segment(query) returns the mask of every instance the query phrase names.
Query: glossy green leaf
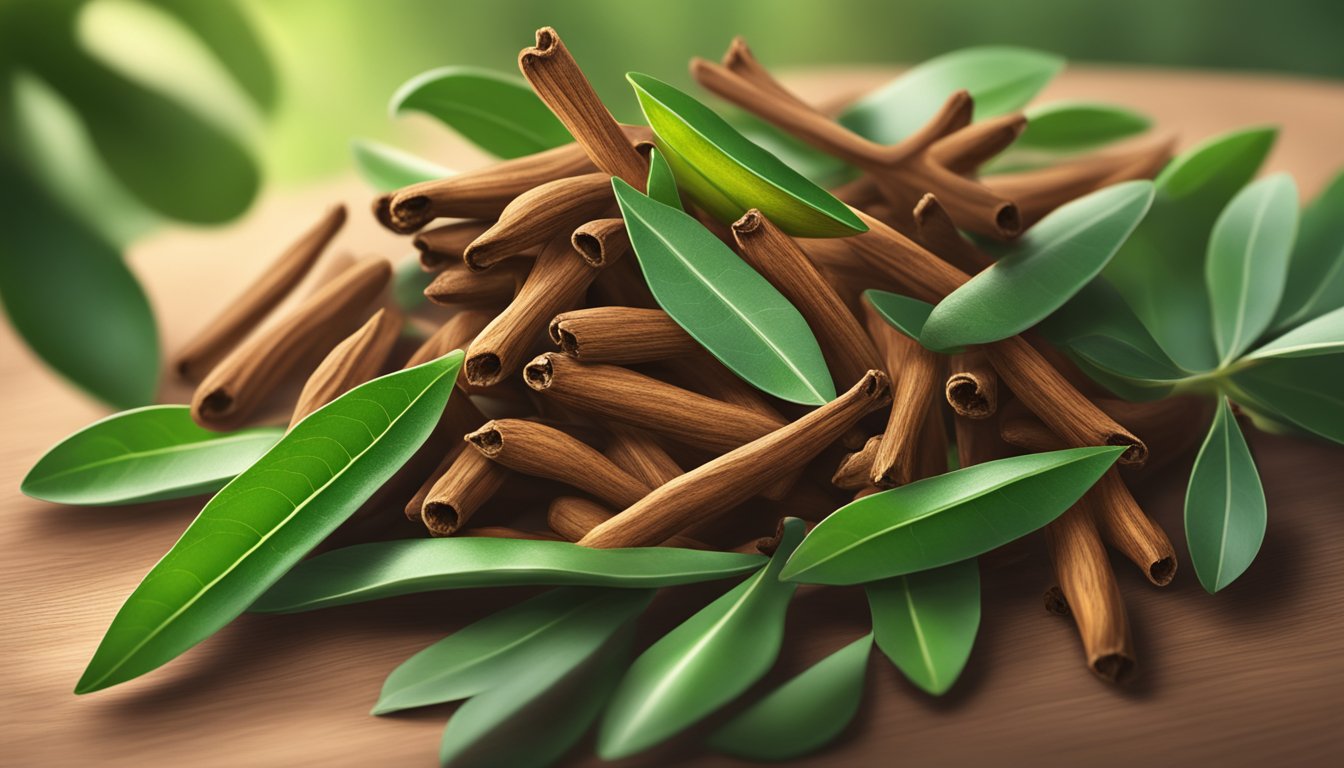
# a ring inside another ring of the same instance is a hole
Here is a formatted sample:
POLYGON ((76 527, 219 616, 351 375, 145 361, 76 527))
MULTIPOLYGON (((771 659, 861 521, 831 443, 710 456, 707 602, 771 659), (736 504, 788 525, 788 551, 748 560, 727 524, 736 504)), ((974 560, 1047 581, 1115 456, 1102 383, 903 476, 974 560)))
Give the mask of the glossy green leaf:
POLYGON ((567 542, 465 537, 381 542, 356 545, 321 554, 295 567, 251 606, 253 611, 271 613, 304 611, 419 592, 461 588, 524 585, 652 588, 724 579, 759 568, 763 559, 756 555, 663 547, 620 549, 594 549, 567 542))
POLYGON ((464 357, 459 351, 420 366, 384 376, 350 390, 294 426, 269 452, 212 498, 174 546, 150 572, 122 606, 76 688, 76 693, 88 693, 137 677, 173 659, 231 621, 361 505, 417 450, 438 422, 464 357))
POLYGON ((641 73, 628 73, 627 78, 634 88, 645 116, 682 189, 710 214, 728 224, 752 208, 758 209, 785 232, 798 237, 842 237, 866 231, 867 227, 846 205, 760 147, 752 143, 708 107, 670 85, 641 73))
POLYGON ((1117 459, 1125 447, 1088 447, 1025 455, 980 464, 864 497, 837 510, 812 530, 785 567, 780 578, 795 582, 844 585, 865 583, 930 569, 972 558, 1045 526, 1072 505, 1117 459))
MULTIPOLYGON (((884 320, 908 338, 922 343, 921 338, 922 330, 934 308, 932 304, 910 297, 890 292, 874 289, 864 291, 863 296, 884 320)), ((949 349, 934 350, 950 354, 962 352, 963 348, 956 347, 949 349)))
POLYGON ((159 373, 159 347, 156 324, 145 294, 119 254, 110 244, 63 210, 23 170, 0 157, 0 170, 5 180, 0 189, 0 297, 10 321, 31 349, 57 372, 98 399, 123 409, 145 405, 153 400, 159 373))
POLYGON ((1159 349, 1156 353, 1123 337, 1105 336, 1089 336, 1072 340, 1066 349, 1067 354, 1092 378, 1127 400, 1147 401, 1162 398, 1189 375, 1174 366, 1159 349))
POLYGON ((1264 406, 1273 415, 1308 432, 1344 445, 1344 397, 1339 383, 1344 380, 1344 353, 1320 357, 1270 359, 1257 362, 1254 366, 1233 375, 1231 379, 1239 400, 1243 392, 1255 403, 1264 406))
POLYGON ((646 184, 647 196, 656 201, 673 208, 682 209, 682 203, 673 172, 664 155, 655 148, 650 151, 649 164, 649 172, 646 184))
POLYGON ((1344 306, 1307 322, 1255 350, 1243 359, 1249 360, 1276 358, 1307 357, 1344 353, 1344 306))
POLYGON ((1101 103, 1065 101, 1052 103, 1026 110, 1027 126, 1012 146, 1013 150, 1064 152, 1075 152, 1094 148, 1144 132, 1150 128, 1152 122, 1147 116, 1125 108, 1101 103))
POLYGON ((149 0, 153 5, 170 13, 186 26, 209 50, 258 106, 269 112, 275 109, 278 99, 276 76, 262 41, 247 16, 236 2, 213 2, 203 3, 198 0, 149 0))
POLYGON ((367 183, 379 191, 390 192, 412 184, 452 176, 454 171, 394 147, 368 140, 352 140, 351 148, 357 170, 367 183))
POLYGON ((992 342, 1013 336, 1037 324, 1067 301, 1096 277, 1142 219, 1153 199, 1153 184, 1147 181, 1130 181, 1105 188, 1070 202, 1053 211, 1022 236, 1006 254, 945 297, 932 311, 919 336, 925 346, 936 349, 992 342))
POLYGON ((216 491, 256 461, 279 440, 284 430, 277 428, 258 428, 223 434, 201 428, 192 420, 188 405, 157 405, 116 413, 79 430, 48 450, 22 480, 21 491, 30 497, 70 505, 115 505, 185 497, 216 491))
POLYGON ((792 402, 820 406, 837 396, 820 347, 805 319, 786 297, 690 215, 643 195, 617 177, 612 183, 631 242, 649 288, 661 307, 704 347, 740 377, 765 392, 792 402))
POLYGON ((1263 541, 1266 525, 1266 502, 1256 466, 1228 402, 1224 397, 1194 464, 1185 500, 1185 527, 1192 564, 1202 585, 1210 593, 1221 590, 1237 578, 1250 566, 1263 541))
POLYGON ((974 100, 975 120, 1015 111, 1026 105, 1064 66, 1064 58, 1041 51, 1014 47, 986 46, 962 49, 929 60, 911 69, 892 82, 861 99, 844 112, 840 120, 848 128, 878 143, 893 144, 907 137, 925 124, 955 91, 966 89, 974 100))
POLYGON ((967 662, 978 630, 980 618, 980 586, 978 565, 974 558, 934 569, 909 574, 867 585, 865 589, 869 602, 877 644, 911 682, 932 695, 942 695, 953 685, 967 662))
POLYGON ((515 675, 502 685, 475 696, 456 711, 445 730, 440 747, 441 766, 499 766, 503 768, 542 768, 554 764, 581 738, 601 712, 628 663, 634 634, 628 629, 611 637, 606 643, 581 659, 565 658, 562 664, 548 663, 545 657, 537 658, 526 674, 515 675))
POLYGON ((475 67, 453 66, 427 71, 413 78, 398 89, 391 100, 390 112, 395 115, 410 111, 418 111, 435 117, 484 150, 501 158, 513 158, 536 153, 572 142, 569 132, 525 82, 518 78, 475 67))
POLYGON ((547 666, 572 667, 580 663, 647 607, 652 591, 630 590, 555 589, 478 621, 417 653, 388 675, 372 714, 379 715, 410 708, 461 700, 508 683, 515 676, 531 677, 547 666))
POLYGON ((786 610, 796 586, 779 580, 780 569, 803 537, 804 525, 799 519, 786 519, 780 546, 765 567, 661 638, 638 658, 618 686, 600 728, 597 751, 604 759, 613 760, 632 755, 665 741, 735 699, 768 671, 776 659, 782 642, 786 610))
POLYGON ((1317 317, 1327 312, 1344 306, 1344 173, 1339 173, 1302 213, 1298 236, 1291 259, 1282 301, 1273 326, 1281 330, 1317 317))
POLYGON ((1210 230, 1227 203, 1252 179, 1273 143, 1276 132, 1271 128, 1251 128, 1216 137, 1176 157, 1157 178, 1155 198, 1147 216, 1103 272, 1174 363, 1188 371, 1203 372, 1216 368, 1219 358, 1213 337, 1212 314, 1205 282, 1205 262, 1210 230))
POLYGON ((861 702, 873 637, 869 634, 833 653, 771 692, 731 720, 712 735, 707 744, 717 751, 744 759, 763 761, 779 761, 793 759, 821 748, 838 736, 853 718, 861 702))
POLYGON ((857 172, 840 160, 815 148, 775 126, 747 112, 730 113, 730 120, 733 126, 749 140, 823 188, 831 189, 853 179, 857 172))
POLYGON ((1239 357, 1269 326, 1280 301, 1297 226, 1297 190, 1291 176, 1279 174, 1248 185, 1229 204, 1217 220, 1210 236, 1206 266, 1206 277, 1213 316, 1214 337, 1224 366, 1239 357))

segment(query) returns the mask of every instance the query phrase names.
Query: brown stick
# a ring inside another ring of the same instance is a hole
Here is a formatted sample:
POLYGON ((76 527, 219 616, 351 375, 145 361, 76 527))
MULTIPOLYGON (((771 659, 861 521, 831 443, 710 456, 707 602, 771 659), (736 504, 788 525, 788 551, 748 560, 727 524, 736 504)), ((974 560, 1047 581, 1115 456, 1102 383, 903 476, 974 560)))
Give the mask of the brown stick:
POLYGON ((926 414, 934 406, 941 363, 939 356, 899 333, 865 303, 865 317, 870 336, 882 351, 885 369, 895 381, 892 398, 893 403, 883 435, 870 470, 869 481, 878 488, 889 488, 910 483, 917 479, 917 470, 921 456, 921 435, 927 421, 926 414))
POLYGON ((793 473, 870 411, 886 402, 888 386, 887 377, 879 371, 871 371, 843 395, 786 426, 727 453, 663 485, 610 520, 595 528, 578 543, 585 545, 605 548, 648 545, 663 540, 698 522, 718 515, 793 473))
POLYGON ((498 305, 509 302, 515 295, 534 265, 523 262, 506 263, 485 271, 473 271, 464 263, 458 262, 444 268, 424 290, 425 296, 433 303, 445 306, 463 305, 468 306, 498 305))
POLYGON ((225 310, 190 341, 179 353, 174 368, 186 380, 198 380, 209 372, 271 312, 296 287, 343 225, 347 217, 345 206, 333 207, 270 265, 233 301, 226 305, 225 310))
POLYGON ((870 485, 870 473, 879 447, 883 439, 882 435, 874 435, 868 439, 860 450, 847 454, 842 460, 832 477, 832 484, 843 490, 855 491, 870 485))
POLYGON ((1115 468, 1111 468, 1089 492, 1084 501, 1091 511, 1106 541, 1141 569, 1150 582, 1157 586, 1165 586, 1171 583, 1177 569, 1177 561, 1173 546, 1164 530, 1139 507, 1115 468))
POLYGON ((924 247, 958 269, 969 274, 976 274, 994 262, 987 254, 961 235, 954 223, 934 194, 925 195, 915 207, 913 213, 913 221, 917 238, 924 247))
POLYGON ((605 449, 606 456, 614 463, 652 488, 658 487, 684 472, 677 463, 662 447, 652 435, 640 429, 617 423, 607 424, 611 437, 605 449))
POLYGON ((524 368, 524 376, 529 386, 569 407, 656 432, 692 446, 714 451, 730 450, 778 429, 782 423, 742 407, 719 401, 617 366, 580 363, 564 355, 549 352, 536 358, 524 368))
POLYGON ((564 539, 549 532, 523 530, 505 526, 483 526, 481 527, 468 528, 457 532, 458 535, 464 537, 495 538, 524 540, 559 541, 564 539))
POLYGON ((822 276, 795 241, 778 228, 756 209, 751 209, 732 226, 742 257, 769 281, 801 312, 818 339, 834 378, 845 384, 859 380, 867 370, 881 367, 881 360, 876 349, 838 294, 822 276))
POLYGON ((1089 668, 1102 679, 1112 682, 1128 679, 1134 672, 1135 656, 1125 606, 1092 517, 1084 505, 1076 505, 1046 527, 1046 536, 1059 585, 1079 631, 1089 668))
POLYGON ((582 224, 613 209, 615 205, 609 176, 601 172, 553 180, 537 186, 521 194, 506 206, 495 223, 465 248, 463 258, 468 267, 474 270, 483 270, 495 264, 543 246, 559 232, 569 233, 582 224))
MULTIPOLYGON (((615 515, 599 505, 586 499, 571 497, 558 497, 549 505, 547 521, 550 529, 567 541, 578 542, 594 528, 610 519, 615 515)), ((661 542, 658 545, 703 550, 714 549, 710 545, 687 536, 675 535, 661 542)))
POLYGON ((493 222, 473 220, 464 220, 450 223, 422 231, 414 237, 412 244, 417 249, 422 269, 428 272, 438 272, 452 265, 462 263, 464 251, 470 243, 478 238, 492 226, 493 222))
POLYGON ((575 229, 572 236, 572 243, 576 251, 593 267, 601 267, 620 258, 629 252, 631 247, 623 218, 603 218, 584 223, 575 229))
POLYGON ((999 436, 999 432, 994 422, 986 420, 976 420, 956 415, 954 425, 958 455, 958 463, 962 468, 1006 457, 1008 453, 1008 447, 999 436))
POLYGON ((390 264, 384 259, 370 259, 351 268, 337 279, 309 297, 283 321, 253 336, 234 350, 205 377, 192 396, 192 416, 197 423, 209 429, 231 430, 242 426, 279 384, 293 374, 313 366, 342 339, 353 331, 367 316, 367 310, 383 291, 391 276, 390 264))
POLYGON ((549 336, 565 354, 583 361, 627 365, 679 358, 696 354, 702 347, 662 310, 607 306, 597 306, 566 312, 555 317, 549 327, 549 336))
POLYGON ((473 309, 465 309, 456 313, 427 338, 408 360, 404 367, 409 368, 438 358, 456 349, 465 349, 489 322, 494 315, 488 311, 473 309))
POLYGON ((934 142, 929 148, 928 153, 930 160, 951 172, 961 174, 971 174, 983 164, 1002 152, 1019 137, 1027 125, 1027 118, 1021 113, 1013 113, 988 119, 969 125, 934 142))
POLYGON ((985 177, 985 184, 998 193, 1016 199, 1025 223, 1029 226, 1063 204, 1108 185, 1129 179, 1150 178, 1156 175, 1171 157, 1174 139, 1165 138, 1134 149, 1092 155, 1040 169, 985 177))
POLYGON ((979 349, 973 349, 964 353, 953 355, 950 360, 950 370, 944 388, 945 398, 958 415, 974 419, 985 419, 994 415, 998 407, 998 375, 990 364, 984 351, 979 349))
POLYGON ((319 408, 325 405, 354 387, 368 381, 377 375, 386 361, 402 329, 403 319, 398 310, 386 308, 379 310, 361 327, 332 349, 309 377, 302 390, 290 421, 290 428, 319 408))
POLYGON ((512 473, 502 465, 490 460, 476 450, 464 450, 459 453, 453 463, 428 492, 421 509, 421 518, 432 536, 449 536, 461 530, 480 507, 496 493, 512 473))
POLYGON ((459 441, 451 446, 447 452, 404 507, 405 516, 410 520, 416 521, 421 520, 423 506, 431 490, 446 473, 462 451, 467 449, 466 442, 459 441))

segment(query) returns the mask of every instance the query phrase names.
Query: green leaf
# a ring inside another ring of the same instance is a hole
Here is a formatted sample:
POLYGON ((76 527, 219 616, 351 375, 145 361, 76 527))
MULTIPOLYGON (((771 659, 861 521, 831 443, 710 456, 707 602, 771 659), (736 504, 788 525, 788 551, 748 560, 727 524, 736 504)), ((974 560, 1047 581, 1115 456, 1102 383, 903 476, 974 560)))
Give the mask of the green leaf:
POLYGON ((1206 276, 1213 316, 1214 337, 1221 357, 1221 365, 1226 365, 1241 355, 1269 326, 1281 299, 1297 225, 1297 190, 1291 176, 1278 174, 1258 181, 1244 188, 1223 211, 1214 226, 1210 237, 1206 265, 1206 276))
POLYGON ((1237 578, 1250 566, 1263 541, 1266 524, 1266 503, 1258 473, 1246 442, 1231 411, 1230 403, 1224 398, 1194 464, 1185 500, 1185 526, 1192 564, 1201 583, 1210 594, 1221 590, 1237 578))
POLYGON ((795 582, 844 585, 864 583, 938 567, 978 556, 1046 525, 1068 509, 1117 459, 1124 447, 1087 447, 1032 454, 983 463, 864 497, 834 512, 812 530, 785 567, 780 578, 795 582))
POLYGON ((682 205, 674 174, 664 155, 655 148, 650 151, 649 163, 650 167, 646 185, 648 197, 660 203, 681 210, 682 205))
POLYGON ((710 737, 709 746, 720 752, 748 760, 779 761, 794 759, 825 746, 840 734, 852 719, 860 705, 873 636, 869 634, 833 653, 779 687, 728 722, 710 737))
POLYGON ((1076 152, 1095 148, 1149 130, 1152 121, 1146 116, 1125 108, 1107 104, 1076 101, 1061 101, 1026 110, 1027 127, 1013 145, 1013 150, 1029 150, 1059 152, 1076 152))
POLYGON ((152 4, 170 13, 188 28, 211 52, 258 106, 268 112, 274 111, 278 101, 275 73, 265 49, 256 31, 238 4, 231 2, 202 3, 197 0, 151 0, 152 4))
POLYGON ((5 180, 0 190, 0 296, 12 324, 32 350, 53 369, 95 397, 122 409, 145 405, 153 400, 159 372, 159 346, 154 318, 144 292, 115 249, 53 201, 24 172, 0 155, 0 170, 5 180))
POLYGON ((1070 202, 1053 211, 1022 236, 1006 254, 948 295, 934 308, 921 332, 921 342, 932 349, 992 342, 1013 336, 1037 324, 1067 301, 1095 278, 1139 223, 1153 200, 1153 183, 1146 181, 1130 181, 1104 188, 1070 202))
POLYGON ((183 405, 157 405, 116 413, 79 430, 48 450, 22 480, 21 491, 31 497, 60 504, 100 506, 178 498, 216 491, 262 456, 284 434, 280 428, 256 428, 225 434, 198 427, 190 416, 190 408, 183 405))
POLYGON ((1254 366, 1233 375, 1231 379, 1238 397, 1243 393, 1257 404, 1263 406, 1275 416, 1306 431, 1344 445, 1344 400, 1339 383, 1344 380, 1344 353, 1320 357, 1271 359, 1257 362, 1254 366))
POLYGON ((547 663, 546 658, 538 658, 527 674, 514 675, 502 685, 475 696, 456 711, 445 730, 440 747, 441 766, 504 766, 508 768, 542 768, 554 764, 580 739, 600 713, 628 662, 634 633, 626 629, 580 660, 564 659, 564 664, 547 663))
POLYGON ((911 682, 932 695, 942 695, 954 684, 968 660, 980 623, 980 586, 978 566, 974 558, 934 569, 909 574, 870 584, 866 588, 877 644, 911 682))
POLYGON ((454 171, 394 147, 369 140, 352 140, 351 147, 357 170, 367 183, 379 191, 390 192, 412 184, 452 176, 454 171))
POLYGON ((231 621, 361 505, 415 452, 438 422, 464 357, 459 351, 420 366, 384 376, 354 388, 301 421, 264 456, 214 496, 173 547, 148 574, 119 611, 75 690, 87 694, 136 677, 173 659, 231 621))
POLYGON ((1090 336, 1072 340, 1066 350, 1089 376, 1126 399, 1141 401, 1159 399, 1171 391, 1175 385, 1188 377, 1186 373, 1176 368, 1159 349, 1155 354, 1145 347, 1131 343, 1128 339, 1110 336, 1090 336))
POLYGON ((629 756, 661 743, 735 699, 768 671, 777 657, 783 637, 786 608, 797 586, 779 581, 781 567, 803 537, 803 521, 791 517, 785 521, 781 544, 766 566, 660 639, 637 659, 619 685, 600 727, 597 750, 602 759, 612 760, 629 756))
POLYGON ((1333 354, 1344 352, 1344 306, 1318 317, 1303 324, 1272 341, 1258 348, 1243 359, 1252 360, 1275 358, 1310 357, 1333 354))
POLYGON ((1064 66, 1064 59, 1049 53, 1024 48, 987 46, 962 49, 929 60, 911 69, 889 84, 861 99, 845 111, 839 120, 848 128, 873 141, 884 144, 897 143, 922 127, 955 91, 966 89, 974 100, 975 120, 1015 111, 1026 105, 1064 66))
MULTIPOLYGON (((864 290, 863 296, 886 322, 907 337, 921 343, 921 333, 930 315, 934 309, 934 305, 903 295, 875 289, 864 290)), ((965 349, 956 347, 949 349, 939 349, 933 350, 949 354, 959 353, 965 349)))
POLYGON ((398 89, 390 102, 390 112, 395 115, 410 111, 419 111, 438 119, 484 150, 498 157, 508 159, 536 153, 572 142, 574 138, 525 82, 518 78, 475 67, 452 66, 427 71, 413 78, 398 89))
POLYGON ((736 374, 759 389, 779 398, 802 404, 821 405, 835 398, 836 392, 820 348, 805 319, 780 292, 690 215, 645 196, 618 178, 613 178, 613 186, 632 245, 646 280, 659 305, 695 339, 736 374))
POLYGON ((1218 136, 1176 157, 1157 178, 1155 198, 1147 216, 1103 272, 1174 363, 1185 370, 1200 372, 1214 370, 1219 359, 1213 338, 1212 314, 1205 282, 1205 261, 1210 229, 1225 206, 1254 175, 1273 144, 1276 133, 1273 128, 1253 128, 1218 136))
POLYGON ((664 547, 620 549, 592 549, 567 542, 466 537, 378 542, 342 548, 304 561, 283 577, 251 607, 253 611, 267 613, 296 612, 433 590, 514 585, 593 586, 652 588, 724 579, 758 568, 763 558, 755 555, 664 547))
POLYGON ((752 208, 758 209, 785 232, 798 237, 842 237, 866 231, 867 227, 847 206, 738 132, 717 114, 688 95, 657 79, 638 73, 629 73, 626 78, 633 86, 645 116, 682 189, 713 216, 728 224, 752 208))
POLYGON ((573 668, 647 607, 654 592, 636 590, 555 589, 481 620, 418 652, 389 675, 372 713, 378 715, 405 709, 460 700, 504 684, 516 676, 532 677, 549 665, 573 668))
POLYGON ((1298 236, 1291 259, 1283 297, 1273 327, 1281 330, 1317 317, 1327 312, 1344 306, 1344 173, 1339 173, 1302 213, 1298 236))

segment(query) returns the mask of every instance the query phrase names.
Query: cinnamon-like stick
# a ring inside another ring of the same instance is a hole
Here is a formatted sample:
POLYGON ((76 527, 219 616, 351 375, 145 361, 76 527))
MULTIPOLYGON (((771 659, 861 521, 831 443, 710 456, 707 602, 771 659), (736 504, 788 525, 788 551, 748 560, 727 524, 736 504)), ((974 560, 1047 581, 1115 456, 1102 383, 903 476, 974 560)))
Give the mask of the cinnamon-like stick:
POLYGON ((379 310, 361 327, 331 350, 310 376, 302 390, 290 421, 290 428, 316 410, 352 388, 377 376, 393 347, 402 329, 403 319, 400 312, 390 307, 379 310))
POLYGON ((974 419, 985 419, 991 417, 998 409, 998 375, 989 363, 984 350, 974 348, 963 353, 950 356, 949 373, 945 383, 944 392, 947 401, 958 415, 974 419))
POLYGON ((727 451, 778 429, 783 423, 747 409, 698 394, 621 367, 597 364, 584 364, 557 353, 547 353, 536 358, 524 368, 524 377, 531 388, 569 407, 663 434, 691 446, 714 451, 727 451))
POLYGON ((758 210, 752 208, 732 226, 742 257, 798 308, 817 337, 835 381, 847 384, 857 380, 868 370, 881 367, 881 360, 876 349, 838 294, 826 281, 797 244, 758 210))
POLYGON ((465 349, 489 322, 493 316, 491 312, 475 309, 465 309, 456 313, 427 338, 408 360, 404 367, 409 368, 438 358, 457 349, 465 349))
POLYGON ((1105 681, 1116 682, 1129 678, 1135 669, 1135 656, 1125 607, 1099 535, 1086 505, 1076 505, 1046 527, 1046 537, 1059 585, 1079 631, 1089 668, 1105 681))
POLYGON ((576 227, 616 207, 609 174, 594 173, 553 180, 537 186, 521 194, 507 205, 499 216, 499 220, 466 247, 463 254, 464 261, 472 270, 483 270, 499 262, 519 255, 542 246, 560 232, 571 233, 576 227))
POLYGON ((1019 137, 1027 125, 1027 118, 1021 113, 1012 113, 983 120, 963 128, 940 139, 931 145, 928 151, 930 160, 951 172, 961 174, 971 173, 1006 149, 1019 137))
POLYGON ((681 474, 683 470, 658 442, 654 436, 643 430, 619 423, 607 424, 611 436, 604 453, 614 463, 652 488, 656 488, 681 474))
POLYGON ((714 517, 746 500, 770 485, 793 473, 870 411, 887 402, 888 378, 879 371, 870 371, 847 392, 796 421, 727 453, 664 484, 610 520, 596 527, 578 543, 588 546, 607 548, 650 545, 662 541, 696 523, 714 517))
POLYGON ((299 283, 346 221, 346 207, 339 205, 333 207, 317 222, 271 264, 233 301, 226 305, 225 310, 182 349, 174 366, 179 375, 188 380, 200 380, 258 325, 299 283))
POLYGON ((927 421, 926 414, 935 404, 941 360, 939 356, 901 334, 865 304, 865 318, 869 333, 882 352, 885 368, 894 379, 891 410, 869 474, 870 483, 882 489, 910 483, 917 479, 917 470, 921 456, 921 435, 927 421))
POLYGON ((985 177, 985 184, 1000 194, 1017 201, 1024 223, 1029 226, 1063 204, 1108 185, 1131 179, 1153 178, 1170 159, 1174 142, 1167 138, 1132 149, 1091 155, 1039 169, 985 177))
POLYGON ((459 441, 453 444, 404 507, 405 516, 410 520, 419 521, 422 517, 422 510, 425 502, 431 490, 446 473, 458 456, 464 450, 470 450, 464 441, 459 441))
POLYGON ((450 536, 462 529, 479 508, 495 494, 512 473, 502 465, 490 460, 476 450, 463 450, 426 495, 421 511, 421 518, 431 534, 437 536, 450 536))
POLYGON ((1165 531, 1139 507, 1116 469, 1112 468, 1089 490, 1084 502, 1090 509, 1106 541, 1141 569, 1150 582, 1157 586, 1168 586, 1174 577, 1177 567, 1175 551, 1165 531))
POLYGON ((969 274, 977 273, 994 263, 992 258, 960 234, 954 223, 934 194, 925 195, 915 207, 912 215, 917 239, 924 247, 958 269, 969 274))
POLYGON ((626 472, 598 451, 563 431, 526 419, 500 419, 490 421, 465 437, 466 441, 488 458, 525 475, 556 480, 591 494, 612 505, 622 507, 632 504, 651 490, 648 485, 626 472))
POLYGON ((832 484, 843 490, 855 491, 863 488, 871 484, 869 478, 875 457, 883 438, 882 435, 874 435, 868 439, 860 450, 845 455, 832 477, 832 484))
POLYGON ((608 306, 596 306, 563 313, 554 318, 549 327, 549 336, 565 354, 583 361, 627 365, 679 358, 695 354, 703 348, 663 310, 608 306))
MULTIPOLYGON (((547 519, 550 529, 567 541, 579 541, 594 528, 612 518, 614 514, 590 500, 574 497, 557 497, 549 506, 547 519)), ((660 546, 667 546, 694 549, 713 549, 709 545, 687 536, 675 535, 659 543, 660 546)))
POLYGON ((438 272, 451 265, 461 263, 467 246, 479 237, 493 225, 492 221, 464 220, 449 223, 419 232, 412 241, 413 246, 417 249, 422 269, 428 272, 438 272))
POLYGON ((234 350, 208 374, 197 388, 192 398, 192 416, 197 423, 209 429, 231 430, 242 426, 278 385, 293 374, 314 365, 342 339, 353 331, 367 316, 366 311, 383 291, 391 277, 391 267, 385 259, 370 259, 349 269, 337 279, 310 296, 281 322, 253 336, 234 350))
POLYGON ((505 526, 485 526, 463 529, 456 534, 465 537, 497 538, 523 540, 558 541, 564 540, 559 536, 549 532, 523 530, 505 526))
POLYGON ((424 295, 433 303, 445 306, 461 305, 468 306, 498 305, 509 302, 515 295, 532 268, 531 264, 515 262, 501 264, 489 270, 475 271, 460 261, 446 267, 438 273, 424 291, 424 295))
POLYGON ((616 260, 630 251, 631 246, 623 218, 601 218, 582 224, 575 229, 572 236, 572 243, 575 249, 591 266, 600 267, 616 260))

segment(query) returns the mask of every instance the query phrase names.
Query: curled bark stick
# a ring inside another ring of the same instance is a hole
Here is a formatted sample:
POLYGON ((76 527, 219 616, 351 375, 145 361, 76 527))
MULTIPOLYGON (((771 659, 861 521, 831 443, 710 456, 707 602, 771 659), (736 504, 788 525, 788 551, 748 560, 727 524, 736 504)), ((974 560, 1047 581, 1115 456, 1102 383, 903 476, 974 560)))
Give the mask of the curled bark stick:
POLYGON ((1131 634, 1124 603, 1096 527, 1086 506, 1076 505, 1046 527, 1046 537, 1059 585, 1079 631, 1088 666, 1096 675, 1109 682, 1120 682, 1132 676, 1136 663, 1131 634))
POLYGON ((309 377, 300 394, 290 422, 290 428, 312 413, 352 388, 377 376, 388 357, 402 329, 403 319, 399 311, 384 308, 379 310, 361 327, 331 350, 309 377))
POLYGON ((985 419, 994 415, 998 407, 998 375, 990 364, 983 350, 973 349, 964 353, 953 355, 950 360, 949 372, 944 388, 946 400, 958 415, 974 419, 985 419))
POLYGON ((459 262, 446 267, 438 273, 424 291, 424 295, 433 303, 445 306, 488 306, 504 304, 513 299, 534 265, 526 263, 505 263, 485 271, 473 271, 466 264, 459 262))
POLYGON ((594 267, 601 267, 620 258, 630 252, 631 246, 623 218, 602 218, 587 222, 579 226, 574 230, 571 241, 575 249, 585 261, 594 267))
POLYGON ((575 228, 615 207, 609 176, 601 172, 549 181, 522 193, 505 207, 497 221, 465 248, 462 258, 471 270, 484 270, 495 264, 543 246, 559 232, 572 232, 575 228))
POLYGON ((567 312, 555 317, 549 327, 549 336, 565 354, 583 361, 627 365, 679 358, 696 353, 703 348, 663 310, 608 306, 597 306, 567 312))
POLYGON ((463 450, 426 495, 421 511, 421 520, 433 536, 450 536, 462 529, 480 507, 494 495, 512 474, 509 470, 474 450, 463 450))
POLYGON ((457 349, 465 349, 487 325, 493 316, 491 312, 475 309, 465 309, 456 313, 445 322, 420 345, 407 361, 404 367, 409 368, 438 358, 457 349))
POLYGON ((438 272, 452 265, 462 263, 464 251, 475 240, 488 230, 494 223, 490 221, 462 220, 423 230, 414 237, 412 243, 419 253, 419 258, 422 269, 428 272, 438 272))
MULTIPOLYGON (((549 506, 547 519, 550 529, 564 539, 575 542, 579 541, 594 528, 611 519, 614 514, 595 503, 578 497, 558 497, 549 506)), ((707 544, 687 536, 675 535, 663 541, 658 545, 694 549, 708 550, 713 548, 707 544)))

